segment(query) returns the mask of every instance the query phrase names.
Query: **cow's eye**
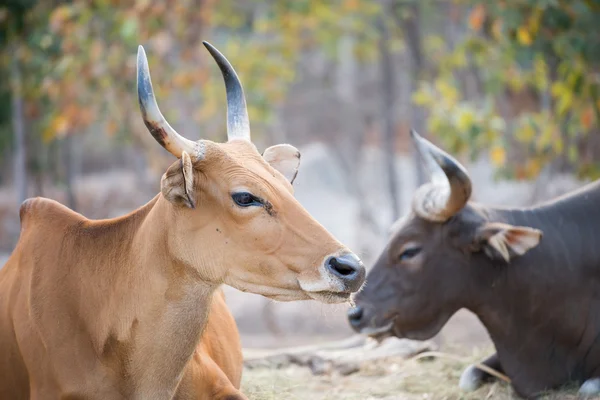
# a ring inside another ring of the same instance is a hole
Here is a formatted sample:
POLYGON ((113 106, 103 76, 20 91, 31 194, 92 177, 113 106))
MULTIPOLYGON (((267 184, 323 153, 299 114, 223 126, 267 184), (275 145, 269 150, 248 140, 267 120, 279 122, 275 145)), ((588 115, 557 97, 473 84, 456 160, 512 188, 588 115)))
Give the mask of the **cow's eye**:
POLYGON ((261 200, 257 197, 247 192, 240 192, 238 193, 233 193, 232 198, 237 205, 241 207, 258 206, 262 206, 263 204, 261 200))
POLYGON ((399 261, 403 261, 408 260, 414 257, 420 253, 422 248, 418 247, 411 247, 406 249, 398 256, 399 261))

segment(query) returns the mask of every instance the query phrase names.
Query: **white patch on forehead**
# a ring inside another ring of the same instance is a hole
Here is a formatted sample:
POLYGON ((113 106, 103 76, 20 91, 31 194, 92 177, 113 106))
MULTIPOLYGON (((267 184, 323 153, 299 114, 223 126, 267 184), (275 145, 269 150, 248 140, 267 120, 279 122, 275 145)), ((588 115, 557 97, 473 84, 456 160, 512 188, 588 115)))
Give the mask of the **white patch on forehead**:
POLYGON ((414 215, 412 211, 410 211, 405 215, 401 217, 392 224, 392 225, 388 231, 388 235, 391 236, 395 235, 397 233, 412 219, 413 215, 414 215))

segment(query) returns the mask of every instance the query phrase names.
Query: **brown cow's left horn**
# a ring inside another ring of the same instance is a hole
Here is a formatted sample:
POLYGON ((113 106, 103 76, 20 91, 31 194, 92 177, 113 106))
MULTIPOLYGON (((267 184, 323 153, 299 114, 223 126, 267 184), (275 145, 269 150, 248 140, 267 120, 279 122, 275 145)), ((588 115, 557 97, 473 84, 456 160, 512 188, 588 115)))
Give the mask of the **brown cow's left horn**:
POLYGON ((152 135, 165 149, 179 159, 184 151, 191 155, 193 159, 198 159, 202 157, 200 144, 185 138, 178 134, 169 124, 161 113, 156 101, 151 81, 147 58, 143 48, 140 44, 138 48, 137 61, 137 81, 138 99, 144 122, 146 126, 152 135))
POLYGON ((244 92, 240 81, 235 71, 229 62, 216 48, 204 40, 203 44, 214 58, 222 73, 225 82, 227 98, 227 128, 228 140, 239 138, 250 141, 250 126, 244 92))
POLYGON ((420 217, 437 222, 444 222, 463 208, 470 198, 472 191, 472 183, 464 167, 451 156, 420 136, 412 129, 411 136, 431 176, 431 182, 422 185, 417 191, 413 199, 413 209, 420 217))

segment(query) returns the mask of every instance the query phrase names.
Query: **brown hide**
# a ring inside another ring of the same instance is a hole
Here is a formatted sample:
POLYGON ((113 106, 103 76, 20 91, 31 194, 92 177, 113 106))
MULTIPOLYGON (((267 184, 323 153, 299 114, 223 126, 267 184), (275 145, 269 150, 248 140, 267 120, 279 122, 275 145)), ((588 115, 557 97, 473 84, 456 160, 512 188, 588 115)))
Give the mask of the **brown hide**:
MULTIPOLYGON (((95 226, 97 231, 85 227, 88 221, 57 203, 44 199, 29 200, 22 208, 22 214, 28 214, 19 244, 0 275, 0 399, 53 399, 60 398, 115 399, 133 398, 135 390, 132 377, 137 371, 130 367, 147 358, 143 353, 150 350, 152 341, 161 339, 159 325, 144 327, 144 321, 152 311, 144 305, 161 303, 153 300, 159 287, 164 287, 165 283, 141 276, 118 259, 126 256, 131 243, 131 235, 157 201, 158 197, 137 212, 110 223, 95 226), (34 221, 33 213, 43 215, 44 225, 34 221), (83 252, 87 252, 87 258, 77 257, 83 252)), ((238 390, 242 371, 242 353, 236 324, 226 305, 222 291, 218 290, 206 298, 211 306, 201 341, 197 341, 198 332, 192 334, 197 344, 185 368, 175 399, 245 399, 238 390)), ((152 373, 143 366, 143 361, 136 368, 141 373, 152 373)), ((178 295, 163 290, 163 295, 178 295)), ((153 398, 168 398, 157 393, 153 398)))

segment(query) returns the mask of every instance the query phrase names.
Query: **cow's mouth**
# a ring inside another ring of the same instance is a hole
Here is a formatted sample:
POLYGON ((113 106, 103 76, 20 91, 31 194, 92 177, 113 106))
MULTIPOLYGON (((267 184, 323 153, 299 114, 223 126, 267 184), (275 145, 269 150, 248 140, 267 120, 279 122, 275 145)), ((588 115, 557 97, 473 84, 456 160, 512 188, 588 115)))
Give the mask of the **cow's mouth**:
POLYGON ((323 291, 318 291, 316 292, 306 292, 311 298, 315 300, 323 303, 332 304, 343 303, 349 301, 352 292, 345 292, 323 291))
POLYGON ((395 336, 394 329, 394 325, 395 319, 392 320, 384 324, 377 327, 367 326, 361 329, 359 333, 366 335, 379 341, 391 336, 395 336))

